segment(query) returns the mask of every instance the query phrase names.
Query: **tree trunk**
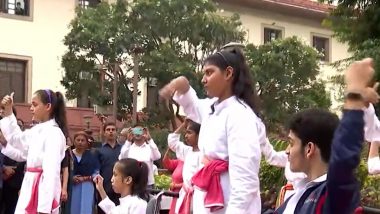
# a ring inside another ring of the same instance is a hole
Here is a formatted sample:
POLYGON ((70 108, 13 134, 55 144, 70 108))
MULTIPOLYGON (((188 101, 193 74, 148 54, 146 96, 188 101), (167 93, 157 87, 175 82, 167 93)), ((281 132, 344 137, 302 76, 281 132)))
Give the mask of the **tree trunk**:
POLYGON ((135 125, 136 125, 137 121, 137 105, 138 87, 138 77, 139 73, 138 60, 138 56, 137 54, 133 54, 133 59, 134 63, 133 72, 134 73, 133 78, 133 105, 132 120, 132 124, 135 125))
POLYGON ((113 74, 114 74, 113 87, 113 102, 112 100, 113 106, 113 119, 115 124, 116 124, 117 118, 117 112, 118 108, 117 104, 118 92, 117 94, 118 84, 118 64, 115 62, 113 74))

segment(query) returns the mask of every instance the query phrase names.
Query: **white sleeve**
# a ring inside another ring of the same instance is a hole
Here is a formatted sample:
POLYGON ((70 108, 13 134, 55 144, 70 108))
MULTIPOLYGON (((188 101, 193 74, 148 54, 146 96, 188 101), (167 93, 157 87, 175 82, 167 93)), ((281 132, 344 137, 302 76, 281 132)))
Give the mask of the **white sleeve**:
MULTIPOLYGON (((259 170, 261 154, 260 153, 260 144, 257 130, 256 121, 259 119, 248 114, 248 111, 237 111, 227 119, 227 135, 229 162, 230 194, 228 206, 225 214, 247 213, 247 209, 251 203, 255 203, 260 204, 259 197, 260 192, 259 185, 259 170)), ((256 211, 248 210, 253 213, 259 213, 261 207, 258 207, 256 211)))
POLYGON ((375 157, 373 158, 369 158, 368 161, 368 170, 369 174, 380 174, 380 161, 379 157, 375 157))
POLYGON ((161 158, 161 154, 158 148, 153 139, 150 139, 148 143, 148 144, 151 149, 151 160, 154 161, 155 161, 161 158))
POLYGON ((4 118, 0 120, 0 128, 7 142, 12 145, 13 148, 23 151, 28 149, 28 138, 29 134, 32 130, 21 131, 20 127, 18 126, 16 117, 12 114, 12 115, 5 117, 4 118))
POLYGON ((43 170, 42 175, 39 186, 38 202, 38 206, 37 210, 41 213, 50 213, 52 210, 52 206, 56 193, 57 186, 61 185, 60 181, 61 163, 65 155, 66 139, 59 127, 50 127, 41 134, 44 136, 44 148, 43 152, 42 169, 43 170))
POLYGON ((180 140, 180 134, 172 133, 171 132, 168 136, 168 145, 171 150, 176 153, 177 158, 180 160, 184 161, 186 156, 188 152, 189 152, 193 149, 191 147, 186 145, 182 142, 180 140))
POLYGON ((5 146, 7 147, 2 147, 1 152, 3 154, 9 158, 15 161, 19 162, 23 162, 27 160, 27 150, 21 150, 23 151, 13 148, 15 147, 11 147, 13 146, 9 144, 5 146))
POLYGON ((263 154, 267 163, 274 166, 281 167, 285 167, 286 164, 288 160, 288 158, 285 152, 285 151, 278 152, 274 150, 273 146, 272 145, 267 137, 266 130, 264 123, 259 119, 258 118, 257 125, 258 133, 260 144, 261 153, 263 154))
POLYGON ((365 140, 369 141, 370 142, 380 142, 380 122, 378 118, 375 113, 375 110, 372 104, 370 104, 369 107, 364 110, 364 115, 365 129, 364 127, 365 135, 365 140))
POLYGON ((117 206, 107 197, 104 199, 100 202, 99 202, 98 206, 102 209, 104 213, 108 214, 112 213, 112 210, 117 206))
POLYGON ((118 158, 119 160, 123 159, 128 158, 128 155, 131 144, 131 142, 127 140, 122 147, 118 158))
POLYGON ((190 89, 184 94, 180 94, 176 92, 173 97, 174 101, 176 101, 183 109, 187 117, 188 118, 197 123, 201 124, 203 118, 205 114, 209 113, 211 110, 211 106, 214 101, 213 99, 199 99, 194 89, 190 87, 190 89))
POLYGON ((268 139, 265 144, 261 144, 260 147, 261 151, 264 156, 267 163, 273 166, 281 167, 283 168, 285 167, 287 162, 288 162, 288 156, 285 151, 275 151, 273 147, 270 143, 268 139))

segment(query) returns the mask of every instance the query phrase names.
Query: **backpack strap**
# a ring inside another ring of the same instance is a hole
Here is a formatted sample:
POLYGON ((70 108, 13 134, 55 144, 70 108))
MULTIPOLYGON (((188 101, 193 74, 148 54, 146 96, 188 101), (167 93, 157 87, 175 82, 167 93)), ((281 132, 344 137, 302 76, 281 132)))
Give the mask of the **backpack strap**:
MULTIPOLYGON (((303 194, 297 203, 296 207, 294 211, 294 214, 299 214, 302 207, 303 207, 304 203, 311 193, 316 189, 322 184, 326 182, 321 182, 307 189, 303 194)), ((318 203, 319 201, 321 199, 318 199, 318 203)))
POLYGON ((327 196, 328 192, 327 191, 318 199, 317 203, 316 212, 316 214, 322 214, 323 212, 323 206, 325 203, 327 196))

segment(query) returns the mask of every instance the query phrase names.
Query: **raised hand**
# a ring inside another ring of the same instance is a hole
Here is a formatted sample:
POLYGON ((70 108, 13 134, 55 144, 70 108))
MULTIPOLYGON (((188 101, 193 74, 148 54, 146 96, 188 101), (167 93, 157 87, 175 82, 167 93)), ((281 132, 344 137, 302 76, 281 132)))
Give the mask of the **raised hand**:
POLYGON ((93 180, 95 184, 96 188, 98 191, 102 199, 104 199, 108 196, 107 195, 104 189, 103 184, 104 178, 100 175, 96 175, 93 180))
POLYGON ((134 141, 133 140, 134 134, 133 136, 132 129, 133 128, 129 128, 127 132, 126 140, 130 142, 134 141))
POLYGON ((378 103, 380 97, 377 91, 379 86, 379 85, 378 81, 373 87, 367 87, 362 94, 363 98, 367 103, 371 103, 374 104, 378 103))
POLYGON ((102 176, 98 175, 93 179, 93 180, 95 184, 97 190, 99 191, 104 190, 103 184, 104 180, 104 178, 102 176))
POLYGON ((361 90, 368 87, 370 82, 373 78, 374 74, 373 61, 371 58, 367 58, 360 61, 356 61, 349 66, 348 68, 345 72, 345 80, 347 87, 347 91, 352 91, 361 90))
POLYGON ((186 118, 185 120, 175 131, 176 134, 180 134, 183 130, 185 130, 188 124, 188 120, 186 118))
POLYGON ((148 142, 151 138, 151 136, 149 132, 148 128, 144 128, 144 132, 143 136, 145 141, 148 143, 148 142))
POLYGON ((174 79, 168 84, 162 88, 159 92, 160 96, 166 99, 170 99, 174 93, 175 92, 177 91, 178 93, 182 94, 186 93, 189 89, 190 87, 189 82, 186 77, 182 76, 181 76, 174 79))
POLYGON ((9 95, 7 95, 3 98, 1 103, 4 108, 3 116, 8 116, 12 114, 13 112, 13 108, 12 110, 13 104, 13 100, 14 92, 13 92, 9 95))

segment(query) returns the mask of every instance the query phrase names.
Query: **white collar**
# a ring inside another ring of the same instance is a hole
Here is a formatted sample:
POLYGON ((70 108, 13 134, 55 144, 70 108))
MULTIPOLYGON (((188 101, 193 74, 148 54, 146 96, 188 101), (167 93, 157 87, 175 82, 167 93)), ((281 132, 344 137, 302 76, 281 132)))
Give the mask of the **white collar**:
POLYGON ((131 195, 127 195, 127 196, 119 198, 120 204, 128 202, 128 200, 131 200, 129 199, 133 197, 131 195))
POLYGON ((218 115, 223 109, 227 107, 233 103, 237 101, 237 100, 236 96, 232 96, 228 98, 222 101, 222 102, 217 101, 210 107, 214 109, 214 114, 218 115))
POLYGON ((312 186, 318 183, 326 181, 327 177, 327 174, 323 174, 323 175, 311 181, 310 180, 309 181, 307 177, 303 179, 299 182, 295 184, 297 189, 300 188, 307 188, 312 186))
POLYGON ((33 125, 33 129, 34 127, 38 128, 36 127, 40 128, 50 126, 57 126, 58 128, 58 125, 56 121, 54 120, 56 119, 50 119, 50 120, 40 123, 39 123, 34 126, 33 125))
POLYGON ((132 145, 130 146, 139 147, 137 148, 142 148, 146 146, 147 144, 145 141, 143 144, 139 145, 135 144, 137 143, 132 143, 132 145))

